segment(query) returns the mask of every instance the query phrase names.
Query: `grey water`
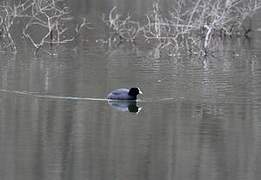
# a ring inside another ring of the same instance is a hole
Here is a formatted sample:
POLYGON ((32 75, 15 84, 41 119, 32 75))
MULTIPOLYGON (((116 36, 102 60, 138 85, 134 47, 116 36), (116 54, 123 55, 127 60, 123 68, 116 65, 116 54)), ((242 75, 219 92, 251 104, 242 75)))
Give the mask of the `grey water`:
MULTIPOLYGON (((57 55, 51 56, 43 53, 36 58, 27 46, 21 46, 17 54, 0 53, 0 180, 87 180, 114 180, 118 179, 139 180, 177 179, 182 180, 257 180, 261 178, 261 158, 259 158, 261 151, 261 33, 256 31, 247 39, 230 39, 220 44, 220 50, 207 58, 185 55, 169 57, 163 54, 155 59, 154 49, 147 47, 138 47, 124 42, 115 48, 106 48, 91 38, 103 37, 100 31, 90 30, 89 41, 62 49, 57 55), (145 93, 136 104, 109 103, 103 99, 112 89, 137 86, 145 93)), ((103 12, 107 5, 91 2, 88 6, 96 8, 103 12)), ((72 7, 76 9, 83 6, 85 1, 81 4, 73 3, 72 7)), ((258 17, 254 24, 259 24, 258 17)))

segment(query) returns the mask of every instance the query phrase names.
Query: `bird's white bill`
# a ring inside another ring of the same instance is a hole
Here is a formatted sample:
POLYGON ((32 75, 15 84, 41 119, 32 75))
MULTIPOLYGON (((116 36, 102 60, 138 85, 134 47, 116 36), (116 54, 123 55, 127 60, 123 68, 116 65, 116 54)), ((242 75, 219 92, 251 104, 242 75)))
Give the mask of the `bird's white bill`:
POLYGON ((138 87, 139 91, 139 94, 143 95, 143 93, 138 87))

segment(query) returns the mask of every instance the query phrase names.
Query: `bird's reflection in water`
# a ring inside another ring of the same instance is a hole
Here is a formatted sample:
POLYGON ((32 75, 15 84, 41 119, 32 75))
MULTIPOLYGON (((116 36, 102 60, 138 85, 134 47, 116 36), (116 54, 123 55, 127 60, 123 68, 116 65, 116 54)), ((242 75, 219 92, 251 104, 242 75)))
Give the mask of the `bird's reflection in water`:
POLYGON ((136 101, 132 101, 116 100, 118 101, 112 100, 108 100, 108 104, 115 109, 121 111, 126 112, 139 113, 142 108, 137 106, 137 102, 136 101))

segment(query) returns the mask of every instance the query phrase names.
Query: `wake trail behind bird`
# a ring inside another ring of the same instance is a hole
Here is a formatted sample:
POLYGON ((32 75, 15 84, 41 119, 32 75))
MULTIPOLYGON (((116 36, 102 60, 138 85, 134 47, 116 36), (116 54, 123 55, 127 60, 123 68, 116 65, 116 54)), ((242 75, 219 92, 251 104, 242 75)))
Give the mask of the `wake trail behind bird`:
MULTIPOLYGON (((49 99, 66 100, 71 100, 88 101, 105 101, 103 102, 112 101, 116 101, 118 102, 122 100, 113 100, 105 98, 86 97, 70 96, 59 96, 55 95, 41 94, 38 92, 22 91, 14 90, 0 89, 0 92, 12 94, 19 95, 24 95, 36 98, 45 98, 49 99)), ((135 100, 138 102, 145 103, 155 102, 159 102, 175 100, 176 99, 171 97, 169 98, 163 98, 157 99, 149 98, 135 100)), ((129 100, 132 101, 134 100, 129 100)))

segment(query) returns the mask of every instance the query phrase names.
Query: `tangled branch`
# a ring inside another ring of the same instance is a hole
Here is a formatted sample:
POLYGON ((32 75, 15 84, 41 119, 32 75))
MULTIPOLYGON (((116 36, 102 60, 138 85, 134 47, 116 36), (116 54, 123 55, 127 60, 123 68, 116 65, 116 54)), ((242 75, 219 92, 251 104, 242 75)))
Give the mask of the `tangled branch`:
POLYGON ((25 26, 22 31, 24 36, 29 40, 36 49, 42 48, 44 44, 57 45, 63 44, 74 41, 78 36, 82 28, 88 25, 87 19, 83 17, 79 24, 74 25, 74 18, 70 14, 68 7, 59 7, 57 4, 57 0, 26 0, 23 4, 20 0, 18 4, 6 4, 0 5, 0 39, 1 44, 0 48, 4 50, 10 48, 12 52, 16 52, 16 46, 12 37, 10 29, 13 25, 16 18, 21 18, 26 22, 25 26), (34 32, 38 32, 36 36, 34 32), (41 32, 45 32, 42 36, 41 32), (39 34, 39 30, 41 31, 39 34))

